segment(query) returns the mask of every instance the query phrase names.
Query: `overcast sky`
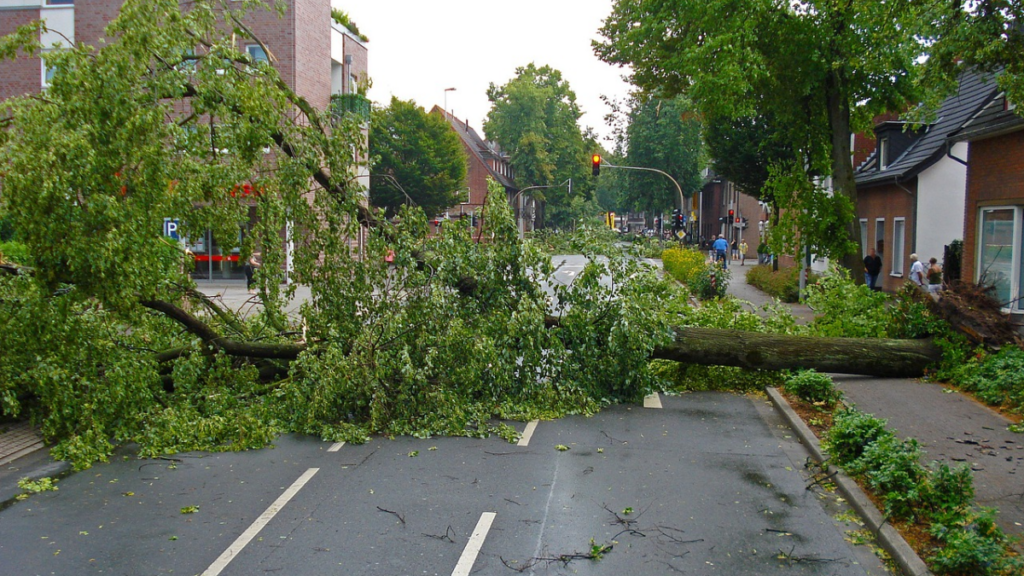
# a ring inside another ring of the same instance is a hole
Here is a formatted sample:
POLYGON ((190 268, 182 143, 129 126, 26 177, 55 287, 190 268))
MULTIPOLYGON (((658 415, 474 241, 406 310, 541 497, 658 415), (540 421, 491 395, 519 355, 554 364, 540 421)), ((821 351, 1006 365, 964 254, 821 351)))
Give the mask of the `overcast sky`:
POLYGON ((625 97, 630 86, 622 80, 623 70, 599 61, 591 49, 591 40, 600 38, 597 31, 611 10, 614 0, 521 0, 510 2, 479 0, 331 0, 334 6, 347 12, 363 34, 369 38, 369 74, 373 82, 369 97, 376 102, 387 105, 392 95, 404 100, 411 100, 428 110, 434 105, 445 106, 446 88, 457 88, 447 94, 447 108, 457 117, 466 120, 483 135, 482 124, 490 108, 485 92, 489 84, 503 85, 513 78, 516 68, 532 62, 560 70, 577 96, 577 102, 584 114, 580 125, 592 127, 602 138, 610 133, 603 117, 610 111, 599 96, 625 97))

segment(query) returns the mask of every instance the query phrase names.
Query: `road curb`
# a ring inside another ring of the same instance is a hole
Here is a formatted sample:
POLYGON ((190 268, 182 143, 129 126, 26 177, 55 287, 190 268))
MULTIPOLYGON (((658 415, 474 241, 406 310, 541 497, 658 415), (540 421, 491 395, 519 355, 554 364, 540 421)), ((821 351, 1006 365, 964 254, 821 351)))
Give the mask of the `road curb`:
MULTIPOLYGON (((853 480, 840 469, 834 466, 836 473, 832 480, 853 508, 864 520, 867 526, 876 536, 880 545, 890 554, 894 561, 907 576, 932 576, 925 563, 898 532, 885 521, 881 513, 853 480)), ((773 404, 780 412, 816 461, 823 462, 828 458, 821 449, 818 439, 775 388, 769 387, 766 391, 773 404)))

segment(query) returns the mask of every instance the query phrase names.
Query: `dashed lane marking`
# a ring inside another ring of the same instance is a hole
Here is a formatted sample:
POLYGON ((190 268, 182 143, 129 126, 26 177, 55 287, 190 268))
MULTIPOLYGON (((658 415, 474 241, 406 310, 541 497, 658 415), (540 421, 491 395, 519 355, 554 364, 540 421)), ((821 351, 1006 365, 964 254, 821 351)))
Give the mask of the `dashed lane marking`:
POLYGON ((339 443, 335 443, 326 451, 331 452, 338 452, 345 444, 345 442, 337 442, 339 443))
POLYGON ((482 515, 475 528, 457 565, 452 573, 452 576, 468 576, 478 555, 484 541, 496 516, 495 512, 485 512, 482 515))
POLYGON ((645 397, 643 405, 645 409, 646 408, 661 409, 662 407, 660 396, 658 393, 654 393, 645 397))
POLYGON ((539 421, 538 420, 535 420, 528 422, 516 446, 523 447, 528 446, 528 445, 537 426, 539 421))
POLYGON ((217 576, 299 491, 319 470, 319 468, 310 468, 301 475, 278 499, 274 501, 252 525, 235 540, 207 570, 203 572, 201 576, 217 576))

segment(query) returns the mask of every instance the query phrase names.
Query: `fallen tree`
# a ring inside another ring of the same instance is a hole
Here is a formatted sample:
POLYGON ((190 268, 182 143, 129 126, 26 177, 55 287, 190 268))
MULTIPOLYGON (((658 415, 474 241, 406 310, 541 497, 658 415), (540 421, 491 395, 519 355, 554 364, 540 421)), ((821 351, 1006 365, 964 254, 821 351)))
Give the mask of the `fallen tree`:
POLYGON ((864 338, 823 338, 708 328, 673 328, 674 338, 672 344, 654 349, 651 358, 703 365, 720 365, 762 370, 807 369, 826 372, 887 377, 918 377, 924 375, 925 368, 941 360, 941 350, 931 339, 907 340, 864 338))

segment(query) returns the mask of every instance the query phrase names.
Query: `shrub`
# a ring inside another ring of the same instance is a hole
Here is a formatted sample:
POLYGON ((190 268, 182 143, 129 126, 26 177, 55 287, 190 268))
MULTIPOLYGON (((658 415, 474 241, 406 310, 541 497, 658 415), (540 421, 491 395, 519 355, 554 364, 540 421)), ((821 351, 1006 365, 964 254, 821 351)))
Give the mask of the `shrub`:
POLYGON ((1019 413, 1024 411, 1024 350, 1014 347, 1006 347, 992 355, 980 354, 966 364, 961 369, 954 372, 953 383, 975 394, 984 401, 994 405, 1005 405, 1019 413))
POLYGON ((811 370, 806 370, 797 373, 787 379, 784 387, 785 391, 796 396, 806 402, 824 404, 828 406, 834 406, 842 397, 842 393, 836 388, 830 376, 811 370))
POLYGON ((747 283, 759 289, 768 294, 788 303, 799 302, 799 268, 785 268, 775 272, 770 265, 758 265, 751 268, 747 273, 747 283))
POLYGON ((696 272, 690 283, 691 288, 695 296, 703 300, 709 300, 715 298, 724 298, 727 290, 730 274, 727 270, 717 265, 706 265, 696 272))
POLYGON ((957 514, 967 509, 971 506, 974 497, 973 478, 970 468, 966 465, 961 465, 951 469, 947 463, 942 463, 930 473, 929 479, 928 504, 934 514, 940 515, 957 514))
POLYGON ((882 338, 890 337, 889 333, 891 317, 886 305, 888 298, 884 293, 871 291, 866 285, 857 285, 850 279, 849 272, 834 265, 827 274, 808 287, 806 303, 815 311, 816 315, 811 327, 815 334, 826 337, 849 337, 882 338))
POLYGON ((661 256, 665 270, 675 279, 685 284, 690 285, 698 273, 703 269, 707 267, 705 253, 694 249, 678 247, 680 248, 670 248, 663 251, 661 256))
POLYGON ((920 462, 921 453, 918 442, 914 439, 900 440, 890 433, 882 435, 866 446, 861 457, 850 465, 849 469, 852 473, 863 475, 869 485, 883 500, 887 515, 895 518, 913 519, 918 506, 925 497, 923 480, 927 477, 927 472, 920 462))
POLYGON ((930 567, 936 575, 953 575, 992 576, 1020 574, 1024 571, 1024 564, 1020 557, 1007 554, 1007 538, 994 522, 994 511, 989 508, 978 511, 967 512, 950 523, 935 523, 929 532, 943 544, 929 559, 930 567))
POLYGON ((861 457, 868 445, 885 435, 892 435, 886 428, 886 421, 875 418, 871 415, 852 409, 838 411, 834 414, 833 425, 828 432, 825 444, 828 452, 836 462, 841 465, 852 463, 861 457))
POLYGON ((7 242, 0 242, 0 263, 4 263, 11 262, 27 266, 30 265, 30 255, 28 247, 26 245, 13 241, 7 242))

